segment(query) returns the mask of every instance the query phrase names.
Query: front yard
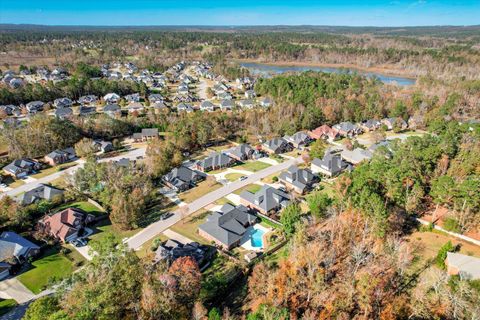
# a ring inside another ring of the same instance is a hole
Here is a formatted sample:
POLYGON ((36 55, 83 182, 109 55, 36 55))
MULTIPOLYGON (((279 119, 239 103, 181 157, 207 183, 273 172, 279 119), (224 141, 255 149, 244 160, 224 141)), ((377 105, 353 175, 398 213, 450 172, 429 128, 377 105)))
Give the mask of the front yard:
POLYGON ((225 178, 231 182, 237 181, 240 177, 244 176, 244 174, 238 173, 229 173, 225 175, 225 178))
POLYGON ((246 186, 235 191, 234 190, 234 194, 240 195, 243 191, 248 191, 252 193, 256 193, 257 192, 261 189, 261 185, 255 184, 250 184, 246 186))
POLYGON ((197 232, 198 226, 204 223, 207 217, 210 212, 206 210, 202 209, 196 213, 189 216, 181 220, 174 225, 169 229, 180 234, 194 241, 204 244, 210 244, 210 242, 204 238, 200 236, 197 232))
POLYGON ((34 178, 38 179, 52 174, 56 172, 65 170, 66 169, 74 166, 78 164, 75 162, 69 162, 67 163, 61 164, 56 166, 47 168, 42 170, 38 173, 30 176, 33 178, 34 178))
POLYGON ((233 167, 236 169, 249 171, 254 172, 260 171, 267 168, 271 166, 271 165, 261 161, 256 161, 252 162, 246 162, 246 163, 233 167))
POLYGON ((179 194, 179 199, 184 202, 189 203, 195 200, 204 195, 216 190, 217 189, 219 189, 222 185, 213 180, 208 179, 206 180, 201 182, 197 184, 197 186, 193 188, 179 194))

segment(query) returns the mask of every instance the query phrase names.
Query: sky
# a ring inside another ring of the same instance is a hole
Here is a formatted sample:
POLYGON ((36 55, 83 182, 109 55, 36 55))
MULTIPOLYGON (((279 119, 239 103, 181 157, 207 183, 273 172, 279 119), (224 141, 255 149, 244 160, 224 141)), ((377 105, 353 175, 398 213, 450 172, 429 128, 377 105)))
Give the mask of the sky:
POLYGON ((445 0, 345 0, 341 1, 305 0, 288 1, 280 0, 225 0, 221 1, 205 0, 56 0, 0 0, 0 23, 56 25, 138 26, 145 25, 219 25, 224 26, 247 25, 315 25, 368 26, 415 26, 438 25, 480 25, 480 0, 449 1, 445 0))

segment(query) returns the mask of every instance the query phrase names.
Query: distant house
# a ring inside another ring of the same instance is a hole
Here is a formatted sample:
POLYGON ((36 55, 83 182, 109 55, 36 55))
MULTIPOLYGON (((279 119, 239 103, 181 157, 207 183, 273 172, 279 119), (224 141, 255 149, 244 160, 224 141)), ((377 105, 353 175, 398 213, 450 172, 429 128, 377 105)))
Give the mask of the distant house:
POLYGON ((73 115, 73 110, 69 107, 59 107, 54 111, 54 115, 58 118, 62 120, 65 120, 71 118, 73 115))
POLYGON ((48 154, 44 157, 44 161, 48 163, 49 165, 53 166, 71 161, 76 157, 75 149, 73 148, 66 148, 68 149, 60 150, 55 150, 48 154))
POLYGON ((447 252, 447 257, 445 263, 447 267, 447 271, 449 275, 459 275, 462 279, 475 280, 480 279, 480 258, 464 255, 459 253, 447 252))
POLYGON ((219 105, 221 110, 223 111, 232 110, 234 108, 234 104, 232 100, 222 100, 219 105))
POLYGON ((235 164, 236 160, 223 153, 219 152, 215 152, 210 154, 207 158, 197 161, 195 165, 196 169, 205 172, 229 167, 235 164))
POLYGON ((29 113, 33 114, 43 110, 45 103, 41 101, 33 101, 26 104, 26 108, 29 113))
POLYGON ((286 171, 281 173, 278 177, 279 181, 285 185, 287 189, 293 190, 298 193, 302 194, 313 186, 313 184, 319 181, 319 178, 313 172, 308 169, 301 169, 294 165, 289 167, 286 171))
POLYGON ((333 177, 339 174, 345 170, 351 169, 351 166, 349 164, 342 160, 341 156, 330 153, 326 153, 323 159, 314 158, 311 163, 311 168, 312 172, 321 174, 325 175, 329 177, 333 177))
POLYGON ((71 107, 73 103, 72 104, 72 100, 66 97, 62 97, 64 98, 59 98, 54 100, 54 106, 57 108, 62 108, 71 107))
POLYGON ((177 105, 177 111, 180 112, 185 112, 189 113, 194 111, 192 107, 191 106, 191 105, 185 103, 181 103, 177 105))
POLYGON ((140 97, 139 93, 135 93, 127 95, 124 98, 127 102, 131 103, 135 102, 139 102, 140 101, 140 97))
POLYGON ((274 154, 279 154, 291 151, 293 150, 293 146, 287 141, 283 138, 274 138, 262 144, 262 147, 266 152, 274 154))
POLYGON ((393 130, 394 128, 398 128, 402 130, 405 130, 408 126, 406 122, 402 118, 398 117, 394 117, 392 118, 386 118, 382 120, 382 124, 387 125, 385 126, 389 129, 387 130, 393 130))
POLYGON ((237 146, 227 150, 225 152, 228 156, 238 161, 245 161, 249 159, 253 158, 254 155, 256 150, 251 147, 250 145, 246 144, 241 144, 237 146))
POLYGON ((374 153, 380 148, 385 147, 390 153, 392 150, 390 146, 391 142, 390 140, 389 140, 384 140, 370 146, 367 150, 372 153, 374 153))
POLYGON ((272 100, 268 97, 264 97, 259 100, 259 105, 263 107, 267 108, 271 106, 272 106, 272 100))
POLYGON ((22 205, 29 205, 38 201, 43 200, 51 201, 57 198, 63 197, 64 191, 59 189, 57 189, 47 185, 41 184, 41 185, 24 193, 19 197, 19 200, 22 205))
POLYGON ((107 93, 103 98, 104 101, 109 104, 115 104, 119 102, 120 98, 121 97, 117 94, 115 93, 107 93))
POLYGON ((162 177, 163 182, 169 187, 177 191, 184 191, 189 189, 195 186, 199 182, 206 178, 205 174, 188 168, 184 166, 177 167, 172 170, 167 174, 162 177))
POLYGON ((203 101, 200 105, 200 110, 202 111, 206 111, 211 112, 215 111, 216 106, 212 103, 209 101, 203 101))
POLYGON ((256 94, 254 90, 249 90, 245 91, 245 95, 244 93, 246 99, 251 99, 255 98, 256 94))
POLYGON ((370 119, 360 124, 360 126, 364 132, 369 132, 377 130, 381 127, 381 122, 377 120, 373 119, 370 119))
POLYGON ((167 261, 170 265, 172 263, 177 259, 183 257, 192 257, 197 263, 200 267, 205 266, 209 259, 209 247, 195 242, 184 244, 172 239, 168 239, 168 240, 160 245, 155 252, 155 262, 163 261, 167 261))
POLYGON ((338 130, 339 134, 346 137, 352 137, 361 133, 362 129, 358 126, 357 125, 350 122, 343 122, 333 126, 334 129, 338 130))
POLYGON ((157 102, 152 104, 151 103, 150 107, 155 110, 154 111, 155 113, 159 113, 163 111, 168 109, 167 105, 163 102, 157 102))
POLYGON ((227 92, 222 92, 217 94, 217 98, 220 100, 232 100, 233 98, 231 94, 227 92))
POLYGON ((134 103, 130 103, 127 108, 128 108, 128 113, 143 113, 145 108, 142 103, 138 102, 132 102, 134 103))
POLYGON ((117 104, 108 104, 103 108, 103 112, 109 116, 113 118, 115 118, 119 116, 121 116, 121 107, 117 104))
POLYGON ((22 178, 37 171, 41 169, 41 164, 34 160, 26 158, 22 158, 24 159, 19 159, 15 160, 3 168, 3 171, 7 174, 12 176, 15 178, 22 178))
POLYGON ((341 157, 346 161, 354 165, 359 163, 363 161, 370 160, 373 156, 373 155, 370 151, 359 148, 355 148, 355 149, 351 151, 349 150, 343 150, 341 153, 341 157))
POLYGON ((241 204, 253 209, 257 210, 263 214, 266 214, 273 211, 277 211, 282 209, 288 205, 290 198, 288 194, 284 192, 267 185, 263 185, 258 192, 254 193, 247 191, 243 191, 240 195, 240 200, 241 204))
POLYGON ((79 115, 82 116, 86 116, 91 115, 96 113, 96 107, 91 107, 83 105, 81 105, 78 109, 79 115))
POLYGON ((321 139, 333 141, 339 138, 340 137, 339 130, 332 128, 327 125, 323 125, 308 133, 311 138, 316 140, 321 139))
POLYGON ((295 147, 301 149, 309 145, 312 141, 311 137, 304 131, 301 131, 296 133, 291 136, 284 136, 284 139, 295 147))
POLYGON ((164 99, 163 99, 162 95, 154 93, 155 94, 151 94, 148 96, 148 100, 151 104, 155 103, 159 103, 163 102, 164 99))
POLYGON ((214 242, 219 246, 227 250, 235 247, 239 245, 243 235, 247 232, 247 228, 257 222, 257 218, 255 215, 251 214, 249 209, 242 205, 236 207, 230 204, 225 204, 218 212, 214 212, 207 217, 206 222, 200 225, 198 229, 199 235, 210 241, 214 242))
POLYGON ((40 252, 40 247, 33 243, 27 240, 14 232, 4 232, 0 234, 0 280, 1 280, 9 276, 10 274, 11 263, 22 263, 26 262, 30 258, 37 256, 40 252))
POLYGON ((96 151, 98 152, 105 153, 110 152, 114 150, 114 146, 113 146, 112 142, 100 140, 96 140, 92 143, 96 151))
POLYGON ((83 96, 78 99, 78 103, 81 105, 91 105, 96 103, 98 99, 97 96, 93 95, 85 95, 87 96, 83 96))
POLYGON ((94 220, 94 216, 83 211, 83 210, 75 208, 68 208, 50 216, 47 215, 39 221, 38 226, 40 230, 65 243, 70 242, 81 236, 87 224, 94 220))
POLYGON ((241 100, 236 103, 242 108, 247 109, 252 109, 254 107, 254 103, 253 100, 249 99, 244 99, 246 100, 241 100))
POLYGON ((143 128, 141 132, 133 134, 133 138, 135 142, 139 142, 146 141, 151 139, 156 138, 159 136, 159 133, 157 128, 143 128))
POLYGON ((408 127, 415 130, 420 128, 424 126, 424 117, 418 114, 413 116, 408 119, 408 127))

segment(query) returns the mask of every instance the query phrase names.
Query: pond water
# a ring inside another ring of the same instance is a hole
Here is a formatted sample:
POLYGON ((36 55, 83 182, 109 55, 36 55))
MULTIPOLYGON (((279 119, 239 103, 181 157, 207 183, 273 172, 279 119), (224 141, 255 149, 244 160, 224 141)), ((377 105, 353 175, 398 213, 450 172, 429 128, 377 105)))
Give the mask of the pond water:
POLYGON ((376 77, 381 81, 388 84, 396 84, 402 86, 407 86, 415 84, 415 79, 394 76, 390 76, 378 73, 369 72, 365 72, 360 70, 354 70, 343 68, 328 67, 308 66, 280 66, 257 63, 240 63, 240 65, 250 70, 253 75, 270 76, 287 72, 298 72, 313 71, 331 73, 343 73, 356 72, 359 74, 364 75, 368 77, 376 77))

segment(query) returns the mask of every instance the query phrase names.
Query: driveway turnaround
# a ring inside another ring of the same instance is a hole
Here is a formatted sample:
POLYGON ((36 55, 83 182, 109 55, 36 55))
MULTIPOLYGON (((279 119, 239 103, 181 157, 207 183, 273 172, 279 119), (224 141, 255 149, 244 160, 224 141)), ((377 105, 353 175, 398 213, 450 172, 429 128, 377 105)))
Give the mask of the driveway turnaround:
POLYGON ((301 157, 295 159, 291 159, 282 163, 272 166, 252 174, 242 181, 236 181, 226 185, 197 199, 173 212, 174 214, 168 219, 158 221, 150 225, 133 236, 126 241, 127 245, 131 248, 135 250, 139 249, 144 243, 161 233, 182 219, 195 212, 220 199, 243 187, 256 182, 277 172, 287 169, 290 166, 302 162, 301 157))

